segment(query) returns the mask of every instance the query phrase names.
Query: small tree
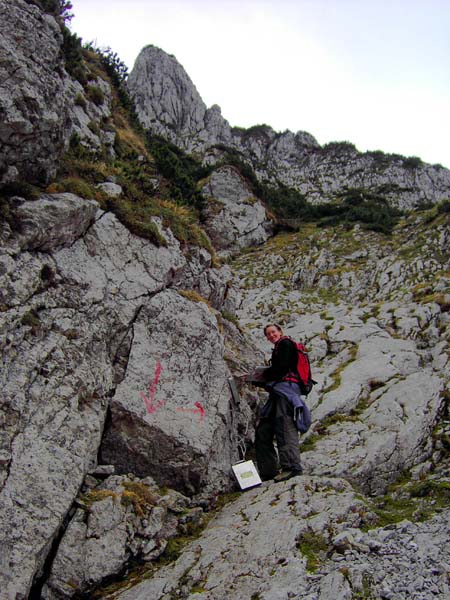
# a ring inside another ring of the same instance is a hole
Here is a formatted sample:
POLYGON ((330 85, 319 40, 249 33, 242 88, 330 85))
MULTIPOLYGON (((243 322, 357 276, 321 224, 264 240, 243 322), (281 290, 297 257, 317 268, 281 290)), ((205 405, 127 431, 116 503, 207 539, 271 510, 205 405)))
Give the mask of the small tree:
POLYGON ((40 7, 43 11, 48 13, 59 19, 64 23, 68 22, 72 19, 74 15, 70 12, 73 8, 72 3, 68 0, 27 0, 28 3, 36 5, 40 7))

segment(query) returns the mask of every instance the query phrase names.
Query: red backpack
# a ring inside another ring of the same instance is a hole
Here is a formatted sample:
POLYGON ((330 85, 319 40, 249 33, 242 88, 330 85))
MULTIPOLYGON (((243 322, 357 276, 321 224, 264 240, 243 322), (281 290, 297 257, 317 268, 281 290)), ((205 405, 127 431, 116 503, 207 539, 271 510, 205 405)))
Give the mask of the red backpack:
POLYGON ((296 342, 291 337, 286 336, 295 346, 297 350, 297 373, 289 373, 284 377, 283 381, 294 381, 299 383, 301 393, 305 396, 309 394, 313 386, 317 383, 312 377, 310 363, 306 348, 303 344, 296 342))

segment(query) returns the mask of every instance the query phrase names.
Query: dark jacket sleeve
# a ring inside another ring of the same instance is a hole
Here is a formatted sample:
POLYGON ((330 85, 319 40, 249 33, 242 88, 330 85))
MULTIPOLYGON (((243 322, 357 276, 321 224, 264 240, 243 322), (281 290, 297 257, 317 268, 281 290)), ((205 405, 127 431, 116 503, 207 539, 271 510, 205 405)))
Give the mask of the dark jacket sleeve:
POLYGON ((264 373, 264 379, 267 381, 280 381, 289 372, 295 371, 297 360, 297 352, 294 343, 286 338, 278 342, 272 353, 272 364, 264 373))

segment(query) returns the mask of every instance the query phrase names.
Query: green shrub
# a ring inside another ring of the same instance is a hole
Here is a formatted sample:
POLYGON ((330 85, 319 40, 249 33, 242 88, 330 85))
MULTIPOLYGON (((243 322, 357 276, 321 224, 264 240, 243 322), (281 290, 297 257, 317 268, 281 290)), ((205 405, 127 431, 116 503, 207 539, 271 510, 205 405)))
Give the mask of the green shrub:
POLYGON ((87 85, 85 89, 86 90, 86 94, 89 100, 93 102, 95 105, 100 106, 104 103, 105 99, 103 91, 99 87, 95 85, 87 85))
POLYGON ((56 18, 64 23, 71 20, 73 18, 73 14, 70 12, 73 8, 72 3, 67 0, 26 0, 28 3, 36 5, 40 8, 45 12, 50 14, 56 18))
POLYGON ((444 199, 436 205, 436 209, 438 213, 439 214, 450 213, 450 199, 444 199))
POLYGON ((83 94, 79 93, 76 97, 74 102, 76 106, 80 106, 81 108, 86 109, 87 105, 85 98, 83 94))
POLYGON ((76 79, 83 85, 86 83, 87 77, 87 73, 83 63, 81 40, 76 33, 71 33, 67 27, 63 27, 62 31, 63 37, 63 43, 62 48, 65 61, 65 67, 68 73, 76 79))
POLYGON ((331 151, 335 152, 336 151, 340 153, 345 152, 356 152, 357 150, 354 144, 347 141, 343 141, 337 142, 338 141, 333 141, 324 145, 323 148, 324 151, 331 151))
POLYGON ((128 69, 125 63, 119 58, 118 54, 108 47, 102 50, 96 48, 95 51, 101 56, 101 62, 116 87, 118 87, 124 83, 128 76, 128 69))
POLYGON ((48 186, 47 191, 49 193, 62 193, 67 192, 72 193, 84 199, 101 199, 100 191, 83 179, 77 176, 65 178, 48 186))
POLYGON ((423 164, 422 160, 418 157, 414 156, 410 156, 412 157, 408 157, 403 160, 403 164, 405 168, 413 170, 423 165, 423 164))
POLYGON ((97 136, 100 136, 101 132, 101 130, 97 122, 93 121, 90 121, 87 126, 88 126, 89 130, 97 136))
POLYGON ((210 174, 213 168, 203 166, 201 162, 188 155, 174 145, 156 136, 150 136, 148 139, 148 145, 159 171, 170 183, 170 188, 169 190, 170 198, 182 204, 190 205, 197 209, 201 209, 204 205, 204 200, 201 194, 197 189, 197 182, 210 174))
POLYGON ((26 313, 22 316, 21 323, 25 326, 29 326, 33 328, 39 328, 41 325, 41 321, 39 315, 35 309, 31 309, 26 313))
POLYGON ((32 185, 27 182, 21 181, 9 182, 11 183, 3 184, 0 188, 0 198, 10 198, 16 196, 23 198, 27 200, 36 200, 39 196, 39 189, 32 185))
POLYGON ((306 570, 309 572, 315 572, 318 568, 322 559, 326 558, 326 553, 329 549, 327 542, 323 537, 311 531, 303 532, 297 541, 297 546, 300 551, 306 558, 306 570))

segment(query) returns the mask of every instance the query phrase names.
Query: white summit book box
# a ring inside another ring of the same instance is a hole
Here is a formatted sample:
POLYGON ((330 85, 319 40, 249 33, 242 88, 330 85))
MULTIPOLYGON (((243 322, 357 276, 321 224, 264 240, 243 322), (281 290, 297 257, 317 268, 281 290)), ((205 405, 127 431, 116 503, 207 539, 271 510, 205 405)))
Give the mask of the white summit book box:
POLYGON ((257 486, 262 483, 258 472, 252 460, 245 461, 241 461, 231 466, 234 474, 241 489, 242 490, 257 486))

